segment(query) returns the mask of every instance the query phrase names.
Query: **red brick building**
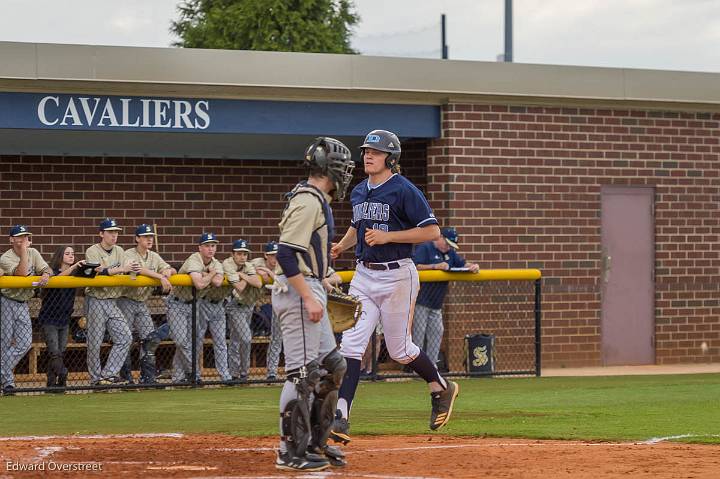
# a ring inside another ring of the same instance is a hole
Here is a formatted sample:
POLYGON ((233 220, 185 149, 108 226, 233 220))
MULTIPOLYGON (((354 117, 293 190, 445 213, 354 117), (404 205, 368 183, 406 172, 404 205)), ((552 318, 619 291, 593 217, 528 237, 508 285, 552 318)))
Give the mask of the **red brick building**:
MULTIPOLYGON (((201 230, 210 230, 227 240, 244 236, 256 248, 275 235, 285 193, 303 173, 295 160, 315 134, 334 135, 355 146, 365 130, 382 127, 395 130, 403 140, 403 172, 426 191, 438 218, 460 230, 464 256, 485 268, 540 268, 543 272, 543 365, 552 366, 720 361, 720 253, 720 106, 719 74, 710 74, 328 55, 184 50, 0 43, 0 227, 23 222, 32 228, 38 248, 46 255, 64 242, 82 250, 95 240, 97 222, 111 215, 128 227, 147 220, 158 223, 160 251, 173 262, 184 260, 201 230)), ((339 225, 347 224, 349 206, 335 206, 339 225)), ((128 229, 122 243, 132 243, 128 229)))

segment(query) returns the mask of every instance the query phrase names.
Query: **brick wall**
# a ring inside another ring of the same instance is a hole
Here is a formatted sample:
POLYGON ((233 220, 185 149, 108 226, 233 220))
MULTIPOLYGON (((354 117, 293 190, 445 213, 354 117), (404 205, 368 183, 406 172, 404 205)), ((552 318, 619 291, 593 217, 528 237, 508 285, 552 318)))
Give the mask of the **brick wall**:
MULTIPOLYGON (((438 219, 460 229, 463 255, 487 268, 541 268, 544 275, 544 364, 550 366, 598 365, 600 361, 600 188, 606 184, 654 186, 656 194, 656 350, 658 363, 720 361, 720 312, 717 273, 720 262, 718 203, 720 196, 720 114, 452 104, 443 111, 443 138, 432 142, 405 142, 402 162, 403 172, 427 193, 438 219), (711 345, 710 354, 702 356, 699 345, 704 341, 711 345)), ((277 236, 277 221, 284 205, 283 196, 304 173, 294 162, 181 159, 18 157, 0 156, 0 227, 26 222, 35 232, 35 243, 47 259, 57 245, 68 243, 81 252, 97 240, 97 223, 105 216, 117 217, 126 228, 119 243, 131 247, 134 224, 156 221, 160 234, 160 251, 170 262, 179 263, 195 250, 196 237, 205 229, 221 236, 220 258, 229 254, 231 239, 244 236, 258 253, 265 242, 277 236)), ((348 203, 333 205, 340 236, 350 220, 348 203)), ((344 269, 352 265, 351 254, 345 254, 337 266, 344 269)))
MULTIPOLYGON (((231 241, 241 237, 250 241, 253 251, 260 255, 263 244, 278 235, 277 224, 285 203, 284 196, 304 174, 299 162, 180 159, 18 157, 0 156, 0 234, 6 234, 11 224, 27 224, 34 233, 34 245, 48 260, 56 247, 67 243, 82 253, 88 246, 99 241, 97 226, 103 217, 115 217, 125 228, 119 240, 121 247, 134 246, 134 228, 141 222, 154 222, 158 225, 160 252, 171 263, 182 263, 196 248, 196 240, 203 231, 214 231, 222 241, 218 255, 223 258, 230 254, 231 241)), ((422 187, 425 183, 425 156, 424 143, 408 143, 402 162, 405 174, 422 187)), ((339 235, 343 235, 350 221, 350 206, 345 202, 333 205, 339 235)), ((337 266, 347 268, 353 264, 349 252, 337 266)), ((356 171, 356 184, 363 176, 361 166, 356 171)))
POLYGON ((600 270, 601 264, 600 185, 638 185, 655 187, 656 229, 656 354, 658 363, 720 361, 720 315, 718 282, 720 222, 718 203, 720 199, 720 115, 716 113, 679 113, 675 112, 492 105, 450 104, 443 111, 443 138, 428 145, 427 175, 429 195, 439 217, 449 218, 461 231, 464 254, 487 268, 540 268, 544 273, 543 360, 547 366, 600 365, 600 270), (702 355, 700 345, 704 340, 711 345, 710 354, 702 355))

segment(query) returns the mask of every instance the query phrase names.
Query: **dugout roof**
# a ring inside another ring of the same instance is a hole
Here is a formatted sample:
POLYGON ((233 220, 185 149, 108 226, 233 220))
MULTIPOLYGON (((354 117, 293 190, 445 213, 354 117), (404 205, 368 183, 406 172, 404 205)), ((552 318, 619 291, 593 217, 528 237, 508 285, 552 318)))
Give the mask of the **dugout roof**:
POLYGON ((720 74, 707 73, 376 57, 349 55, 44 44, 0 42, 0 154, 28 154, 157 156, 297 159, 309 136, 324 135, 336 136, 352 147, 358 145, 364 133, 373 128, 393 129, 403 138, 435 138, 441 135, 441 106, 449 102, 572 105, 680 110, 720 111, 720 74))

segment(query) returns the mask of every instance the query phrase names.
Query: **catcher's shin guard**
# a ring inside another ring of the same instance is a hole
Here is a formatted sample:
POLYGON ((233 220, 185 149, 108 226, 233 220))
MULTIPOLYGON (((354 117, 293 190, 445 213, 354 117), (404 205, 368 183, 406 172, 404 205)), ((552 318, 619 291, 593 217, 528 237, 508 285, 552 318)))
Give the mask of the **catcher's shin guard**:
POLYGON ((337 404, 339 387, 346 370, 346 362, 344 357, 336 350, 327 355, 323 361, 323 367, 327 372, 320 380, 315 389, 315 393, 311 409, 312 439, 312 444, 315 449, 324 450, 331 433, 337 404))
POLYGON ((301 399, 294 399, 288 403, 284 411, 280 414, 282 419, 282 431, 283 435, 281 438, 286 444, 288 452, 293 457, 304 457, 310 440, 309 414, 307 402, 301 399))
POLYGON ((298 398, 289 402, 281 414, 282 422, 282 438, 286 443, 289 451, 293 456, 302 457, 306 454, 311 437, 310 403, 311 395, 321 377, 322 372, 317 361, 312 361, 305 366, 288 372, 287 379, 295 384, 298 398))

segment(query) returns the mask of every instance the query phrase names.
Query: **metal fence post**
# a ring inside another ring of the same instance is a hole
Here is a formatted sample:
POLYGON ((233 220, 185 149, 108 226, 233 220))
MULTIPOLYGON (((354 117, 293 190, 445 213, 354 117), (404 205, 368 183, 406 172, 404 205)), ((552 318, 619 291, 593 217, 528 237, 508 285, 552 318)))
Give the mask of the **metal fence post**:
POLYGON ((537 279, 535 282, 535 305, 534 309, 535 317, 535 349, 536 363, 535 374, 537 377, 541 376, 541 279, 537 279))
POLYGON ((192 367, 191 365, 192 377, 191 383, 195 388, 198 384, 197 357, 198 352, 196 342, 197 344, 197 290, 194 285, 192 288, 192 298, 191 329, 191 347, 192 367))

